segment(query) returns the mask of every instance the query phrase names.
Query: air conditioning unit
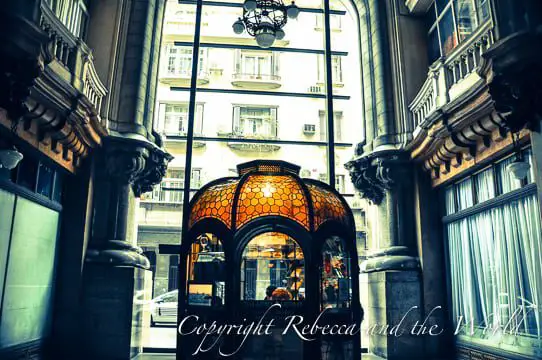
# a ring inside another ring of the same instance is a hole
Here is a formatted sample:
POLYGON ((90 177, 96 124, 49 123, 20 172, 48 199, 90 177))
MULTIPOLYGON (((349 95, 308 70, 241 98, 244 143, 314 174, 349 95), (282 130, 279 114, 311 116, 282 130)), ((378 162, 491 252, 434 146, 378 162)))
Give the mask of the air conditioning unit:
POLYGON ((323 93, 323 88, 320 86, 314 85, 316 86, 310 86, 308 90, 309 93, 315 94, 319 94, 323 93))
POLYGON ((314 124, 304 124, 303 127, 303 132, 306 134, 311 135, 315 133, 316 131, 316 125, 314 124))

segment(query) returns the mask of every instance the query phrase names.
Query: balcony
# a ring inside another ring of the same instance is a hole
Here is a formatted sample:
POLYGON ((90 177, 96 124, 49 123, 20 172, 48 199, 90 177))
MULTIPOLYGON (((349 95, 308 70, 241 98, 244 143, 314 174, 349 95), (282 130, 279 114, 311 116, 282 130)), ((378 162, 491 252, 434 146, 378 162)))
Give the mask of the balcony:
MULTIPOLYGON (((162 133, 163 137, 166 142, 186 142, 187 135, 186 131, 181 131, 173 129, 166 129, 162 133)), ((193 148, 201 148, 206 146, 206 142, 201 140, 193 139, 193 148)), ((198 133, 194 133, 194 137, 203 137, 203 134, 198 133)))
POLYGON ((443 58, 431 66, 426 80, 417 95, 409 106, 412 120, 413 137, 415 138, 421 133, 422 129, 426 129, 438 119, 441 113, 446 111, 484 86, 486 82, 483 73, 487 64, 482 55, 494 43, 493 24, 489 21, 477 29, 467 40, 459 45, 447 58, 443 58))
MULTIPOLYGON (((165 70, 160 72, 159 78, 160 82, 172 86, 190 86, 191 80, 191 71, 187 70, 175 71, 169 71, 165 70)), ((199 71, 197 81, 197 85, 205 85, 209 83, 209 73, 206 71, 199 71)))
POLYGON ((273 140, 277 140, 277 137, 270 136, 266 135, 249 135, 233 133, 220 133, 219 131, 218 136, 228 138, 233 140, 227 142, 228 147, 236 150, 248 152, 273 152, 277 151, 282 147, 278 144, 270 143, 267 141, 273 140))
POLYGON ((235 73, 232 77, 232 85, 242 88, 259 89, 276 89, 281 87, 281 77, 277 75, 250 74, 235 73))

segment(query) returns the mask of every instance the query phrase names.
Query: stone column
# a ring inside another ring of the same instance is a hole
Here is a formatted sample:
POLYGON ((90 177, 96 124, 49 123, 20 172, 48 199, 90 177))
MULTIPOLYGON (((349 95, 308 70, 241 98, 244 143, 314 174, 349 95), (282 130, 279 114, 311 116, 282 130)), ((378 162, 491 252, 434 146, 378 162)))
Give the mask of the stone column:
POLYGON ((363 198, 367 199, 375 207, 378 219, 373 219, 371 230, 372 240, 370 244, 372 251, 361 265, 361 271, 367 274, 369 303, 364 312, 370 330, 370 352, 389 359, 423 358, 423 336, 411 336, 410 332, 417 320, 420 324, 423 313, 422 308, 421 274, 415 245, 414 212, 413 166, 409 163, 407 154, 392 150, 374 153, 361 157, 348 163, 347 167, 350 171, 353 183, 363 198), (395 325, 397 330, 390 333, 395 325), (384 329, 389 324, 388 331, 384 329))
POLYGON ((94 54, 97 73, 109 89, 101 110, 102 119, 107 119, 109 135, 104 141, 99 154, 94 157, 96 172, 92 235, 83 271, 84 275, 83 302, 84 353, 91 359, 129 359, 140 351, 142 329, 149 325, 149 318, 143 305, 152 295, 152 274, 148 269, 150 264, 136 245, 135 216, 135 199, 161 181, 172 157, 162 149, 161 138, 153 129, 155 97, 162 24, 166 0, 96 0, 90 6, 90 21, 87 41, 94 54))
POLYGON ((149 191, 164 175, 171 156, 150 142, 138 141, 117 137, 109 137, 106 141, 100 155, 96 157, 96 171, 94 203, 93 235, 88 249, 84 268, 83 305, 83 334, 86 355, 102 359, 128 359, 140 352, 142 329, 149 325, 147 310, 144 306, 145 301, 150 300, 152 292, 152 276, 148 259, 142 255, 142 250, 134 245, 136 239, 129 237, 131 224, 135 221, 135 213, 130 207, 133 198, 140 196, 142 192, 149 191))

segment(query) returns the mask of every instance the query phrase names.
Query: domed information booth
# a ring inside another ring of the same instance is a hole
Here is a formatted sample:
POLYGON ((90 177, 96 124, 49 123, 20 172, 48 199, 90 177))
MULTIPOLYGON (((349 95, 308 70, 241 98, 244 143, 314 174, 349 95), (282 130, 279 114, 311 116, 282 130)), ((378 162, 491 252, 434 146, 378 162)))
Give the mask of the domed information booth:
POLYGON ((299 167, 288 162, 257 160, 237 166, 239 177, 223 178, 209 183, 196 193, 191 202, 189 224, 181 249, 180 283, 186 286, 179 288, 179 349, 184 358, 199 358, 218 359, 225 356, 236 359, 359 359, 361 310, 359 299, 358 267, 353 216, 346 202, 335 189, 320 181, 299 178, 299 167))

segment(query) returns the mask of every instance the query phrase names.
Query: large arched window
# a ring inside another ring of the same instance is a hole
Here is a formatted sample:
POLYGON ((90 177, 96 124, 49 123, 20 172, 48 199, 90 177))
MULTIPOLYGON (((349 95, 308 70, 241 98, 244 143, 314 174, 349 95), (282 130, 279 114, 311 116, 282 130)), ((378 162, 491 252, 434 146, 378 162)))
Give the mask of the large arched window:
MULTIPOLYGON (((320 0, 302 0, 295 3, 302 9, 297 20, 289 20, 285 28, 286 36, 268 49, 259 48, 253 38, 246 34, 236 35, 230 26, 242 13, 242 0, 203 1, 201 21, 196 23, 196 0, 168 0, 163 30, 158 87, 156 98, 158 108, 155 129, 164 136, 166 149, 176 158, 169 164, 171 168, 181 169, 183 176, 175 187, 162 183, 161 191, 182 194, 185 188, 192 194, 202 185, 219 178, 235 174, 235 165, 254 159, 282 159, 301 165, 301 176, 332 183, 341 194, 345 195, 350 204, 354 205, 354 190, 343 164, 349 161, 354 151, 353 146, 363 137, 362 120, 360 58, 358 16, 349 0, 332 0, 328 10, 320 0), (184 184, 189 120, 194 124, 191 158, 190 184, 184 184), (194 33, 197 26, 200 30, 200 47, 197 71, 192 72, 194 49, 194 33), (194 73, 198 81, 190 81, 194 73)), ((182 211, 181 201, 167 206, 167 212, 152 205, 160 200, 147 196, 142 203, 142 213, 156 225, 159 221, 148 212, 158 212, 168 224, 177 223, 169 218, 179 219, 182 211)))

